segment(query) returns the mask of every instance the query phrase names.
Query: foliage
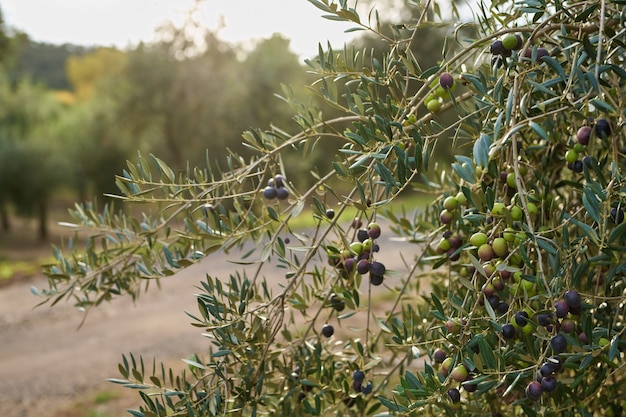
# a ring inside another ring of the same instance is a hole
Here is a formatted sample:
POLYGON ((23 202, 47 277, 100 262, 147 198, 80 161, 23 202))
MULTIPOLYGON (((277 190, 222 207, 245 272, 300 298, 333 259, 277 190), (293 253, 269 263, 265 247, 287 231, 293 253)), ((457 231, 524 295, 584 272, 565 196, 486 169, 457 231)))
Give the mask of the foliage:
MULTIPOLYGON (((318 76, 312 88, 341 114, 332 118, 299 104, 295 119, 301 130, 293 135, 276 128, 246 131, 243 138, 252 158, 229 155, 223 167, 207 162, 178 174, 157 156, 140 154, 116 180, 123 202, 151 204, 140 218, 77 205, 75 228, 91 232, 85 248, 55 249, 56 264, 46 266, 50 288, 40 292, 50 302, 70 299, 86 310, 119 295, 138 296, 143 285, 164 278, 218 250, 229 251, 253 242, 255 250, 242 252, 241 264, 249 267, 226 276, 208 276, 198 285, 197 313, 188 313, 207 338, 207 350, 185 360, 189 371, 179 374, 132 354, 124 355, 117 383, 139 390, 143 405, 131 415, 484 415, 565 416, 618 415, 625 400, 624 337, 626 245, 624 158, 626 10, 619 1, 573 3, 501 0, 474 6, 475 38, 464 38, 452 30, 436 65, 424 68, 409 49, 423 25, 446 24, 434 3, 409 2, 419 19, 401 24, 410 38, 386 37, 392 46, 380 59, 371 50, 323 50, 307 63, 318 76), (340 144, 328 171, 312 171, 315 182, 310 188, 295 187, 282 159, 288 149, 296 149, 305 156, 325 140, 340 144), (385 270, 385 250, 377 242, 381 233, 394 233, 415 244, 416 255, 401 272, 385 270), (399 214, 385 208, 400 192, 432 191, 438 196, 426 210, 399 214), (436 167, 431 158, 436 147, 450 148, 464 141, 471 144, 470 156, 458 155, 447 170, 436 167), (318 225, 311 231, 290 231, 290 219, 305 215, 308 204, 318 225), (268 279, 273 265, 283 271, 284 281, 272 286, 268 279), (344 208, 355 207, 361 214, 346 221, 344 208), (334 180, 348 185, 347 192, 337 192, 334 180), (324 323, 343 328, 336 335, 324 323), (446 123, 443 114, 457 115, 446 123), (428 282, 430 294, 420 292, 428 282)), ((365 21, 348 1, 309 0, 331 19, 355 22, 355 28, 381 33, 377 10, 372 10, 365 21)))

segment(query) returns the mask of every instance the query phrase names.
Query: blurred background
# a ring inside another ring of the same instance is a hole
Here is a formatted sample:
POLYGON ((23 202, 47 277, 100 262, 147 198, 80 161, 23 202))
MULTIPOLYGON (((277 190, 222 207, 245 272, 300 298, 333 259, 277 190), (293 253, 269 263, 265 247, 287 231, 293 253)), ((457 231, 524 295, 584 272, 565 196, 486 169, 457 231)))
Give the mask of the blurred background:
MULTIPOLYGON (((207 156, 211 163, 222 164, 229 150, 247 157, 249 153, 242 144, 241 133, 252 128, 265 129, 272 124, 291 134, 299 130, 292 118, 294 110, 276 96, 283 84, 290 85, 299 101, 314 105, 330 119, 337 110, 323 105, 307 87, 314 79, 304 61, 316 57, 319 45, 326 49, 330 43, 339 51, 347 44, 366 49, 376 48, 381 57, 386 47, 381 40, 365 31, 347 31, 356 25, 322 18, 323 13, 307 1, 140 0, 135 1, 3 0, 0 4, 0 241, 21 219, 26 219, 38 241, 49 242, 51 218, 62 215, 74 202, 103 201, 105 193, 116 193, 114 178, 139 152, 155 154, 176 169, 205 164, 207 156)), ((330 162, 326 156, 333 143, 321 143, 316 154, 304 160, 296 155, 288 160, 290 180, 306 186, 312 166, 323 172, 330 162)), ((363 21, 374 4, 384 18, 408 21, 419 11, 402 1, 386 0, 361 4, 363 21)), ((440 47, 447 30, 433 26, 416 43, 414 53, 424 69, 436 64, 430 50, 440 47)))

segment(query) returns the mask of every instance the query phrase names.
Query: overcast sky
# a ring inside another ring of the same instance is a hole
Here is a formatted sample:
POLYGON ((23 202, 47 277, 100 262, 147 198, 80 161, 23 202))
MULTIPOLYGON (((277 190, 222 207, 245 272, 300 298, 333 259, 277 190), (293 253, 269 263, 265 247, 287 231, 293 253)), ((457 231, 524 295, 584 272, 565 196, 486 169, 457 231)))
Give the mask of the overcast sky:
MULTIPOLYGON (((155 28, 167 21, 181 22, 185 13, 192 5, 194 0, 0 0, 0 6, 7 24, 27 33, 33 40, 54 43, 69 43, 88 45, 116 46, 122 48, 136 44, 140 40, 149 41, 153 39, 155 28)), ((343 32, 354 25, 330 21, 321 17, 323 13, 306 0, 206 0, 199 16, 207 27, 216 29, 223 18, 225 26, 219 33, 221 39, 233 43, 246 42, 252 39, 265 38, 277 32, 282 33, 291 40, 291 49, 301 56, 308 57, 317 54, 317 45, 321 42, 325 48, 328 39, 334 47, 340 47, 354 36, 343 32)))

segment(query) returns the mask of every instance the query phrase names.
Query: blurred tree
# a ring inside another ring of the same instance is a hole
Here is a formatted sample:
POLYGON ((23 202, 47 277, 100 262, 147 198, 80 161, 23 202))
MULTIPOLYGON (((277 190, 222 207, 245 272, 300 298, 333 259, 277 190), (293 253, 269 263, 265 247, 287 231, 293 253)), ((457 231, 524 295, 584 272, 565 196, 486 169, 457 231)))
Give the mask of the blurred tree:
POLYGON ((44 241, 47 237, 48 202, 54 189, 61 181, 64 176, 62 166, 63 152, 57 148, 58 142, 52 139, 53 126, 59 116, 60 105, 49 91, 26 80, 22 81, 14 87, 3 76, 0 80, 0 100, 4 104, 0 109, 0 200, 4 207, 4 228, 8 228, 7 204, 11 203, 20 214, 37 215, 39 222, 39 237, 44 241))
POLYGON ((78 99, 87 99, 92 95, 99 82, 119 74, 126 62, 127 56, 125 53, 114 48, 101 47, 83 55, 72 55, 67 58, 66 68, 67 76, 78 99))
POLYGON ((43 43, 32 41, 27 34, 21 33, 16 33, 12 40, 13 46, 15 50, 10 67, 10 76, 14 83, 22 79, 29 78, 36 82, 44 84, 48 88, 56 90, 70 90, 72 87, 66 72, 66 63, 69 57, 84 55, 89 52, 91 48, 68 44, 58 45, 47 43, 43 43))
POLYGON ((7 28, 4 19, 3 13, 0 7, 0 65, 4 64, 10 52, 11 40, 7 32, 7 28))

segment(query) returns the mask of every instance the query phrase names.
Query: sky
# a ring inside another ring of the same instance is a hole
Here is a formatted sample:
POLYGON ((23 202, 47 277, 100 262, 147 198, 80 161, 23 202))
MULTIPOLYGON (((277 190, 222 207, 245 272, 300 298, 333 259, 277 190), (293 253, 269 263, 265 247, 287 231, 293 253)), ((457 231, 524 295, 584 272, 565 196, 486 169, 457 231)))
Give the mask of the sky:
MULTIPOLYGON (((153 41, 155 29, 168 20, 181 23, 194 0, 0 0, 0 7, 7 25, 26 33, 35 41, 59 44, 68 43, 91 46, 96 45, 123 48, 130 47, 141 41, 153 41)), ((230 43, 248 43, 253 39, 266 38, 277 32, 291 40, 291 50, 301 56, 309 57, 317 54, 318 42, 325 47, 328 40, 335 48, 341 47, 356 35, 344 32, 354 24, 330 21, 321 17, 324 13, 306 0, 205 0, 198 16, 205 26, 216 30, 222 21, 224 25, 219 32, 219 38, 230 43)))

